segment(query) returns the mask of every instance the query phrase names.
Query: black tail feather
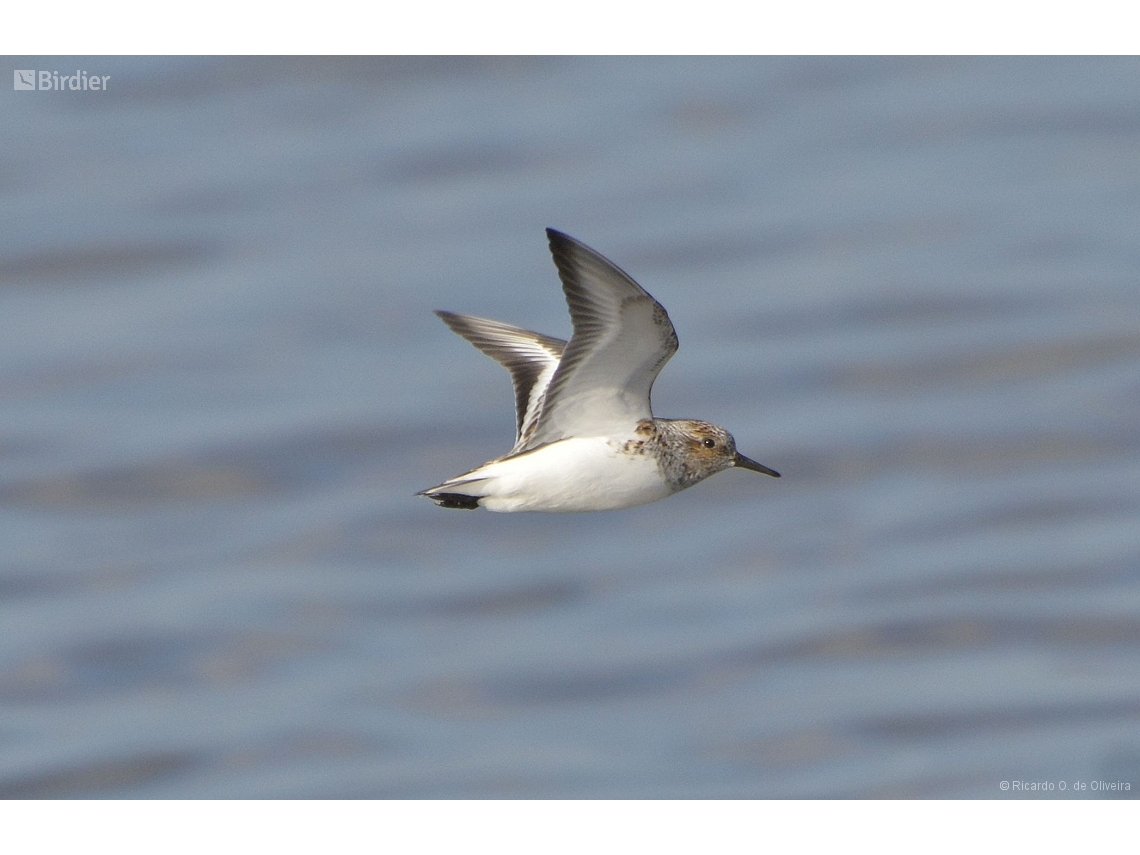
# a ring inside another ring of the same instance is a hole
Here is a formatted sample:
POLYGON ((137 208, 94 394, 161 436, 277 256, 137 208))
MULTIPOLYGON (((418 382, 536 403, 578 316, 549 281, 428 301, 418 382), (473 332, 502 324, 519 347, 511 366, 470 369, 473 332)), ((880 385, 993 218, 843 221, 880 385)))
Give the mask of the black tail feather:
POLYGON ((471 496, 465 494, 455 493, 425 493, 442 508, 475 510, 474 509, 478 508, 479 497, 471 496))

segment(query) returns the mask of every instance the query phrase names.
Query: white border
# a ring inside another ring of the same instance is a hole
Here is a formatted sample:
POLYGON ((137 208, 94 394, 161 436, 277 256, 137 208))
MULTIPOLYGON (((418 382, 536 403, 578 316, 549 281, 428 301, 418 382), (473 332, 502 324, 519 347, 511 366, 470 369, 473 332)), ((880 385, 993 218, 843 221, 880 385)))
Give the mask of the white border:
POLYGON ((291 853, 334 852, 340 855, 362 852, 418 853, 484 851, 500 853, 652 853, 829 852, 863 849, 877 853, 1046 852, 1115 852, 1135 836, 1135 805, 1120 801, 774 802, 728 801, 368 801, 334 802, 205 801, 153 802, 106 801, 102 802, 8 802, 0 806, 6 850, 16 852, 71 852, 112 847, 116 853, 291 853))
POLYGON ((578 0, 572 3, 537 3, 532 0, 485 0, 481 2, 351 3, 339 0, 304 5, 214 0, 168 5, 132 0, 46 0, 7 4, 0 30, 0 52, 10 55, 181 54, 623 54, 666 53, 670 54, 1033 53, 1135 53, 1139 14, 1125 3, 1090 0, 1077 6, 1013 0, 967 0, 940 4, 877 0, 854 3, 829 0, 753 4, 724 0, 695 3, 637 0, 578 0))

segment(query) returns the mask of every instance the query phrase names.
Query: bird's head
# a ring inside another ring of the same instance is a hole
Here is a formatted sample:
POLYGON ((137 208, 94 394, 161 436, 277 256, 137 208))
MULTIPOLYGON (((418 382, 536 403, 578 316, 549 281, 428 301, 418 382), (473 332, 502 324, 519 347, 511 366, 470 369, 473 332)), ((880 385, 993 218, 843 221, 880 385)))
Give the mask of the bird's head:
POLYGON ((776 477, 781 477, 778 472, 738 453, 733 435, 716 425, 697 420, 677 419, 658 421, 663 444, 670 452, 671 463, 676 472, 677 479, 683 487, 691 485, 729 467, 739 467, 776 477))

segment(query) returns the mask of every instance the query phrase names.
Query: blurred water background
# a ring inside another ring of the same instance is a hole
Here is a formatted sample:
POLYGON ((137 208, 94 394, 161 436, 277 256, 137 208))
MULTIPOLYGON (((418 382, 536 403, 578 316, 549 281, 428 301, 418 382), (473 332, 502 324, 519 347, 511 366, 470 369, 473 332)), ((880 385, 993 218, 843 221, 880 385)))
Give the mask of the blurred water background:
POLYGON ((1000 781, 1054 782, 1046 797, 1136 795, 1140 781, 1140 60, 1124 58, 208 59, 16 57, 9 68, 110 75, 107 92, 0 92, 0 796, 18 797, 1022 797, 1000 781), (435 307, 478 314, 564 337, 570 323, 542 230, 551 225, 575 235, 621 264, 669 309, 682 343, 654 389, 657 415, 707 418, 733 431, 743 452, 783 472, 780 482, 733 470, 658 504, 599 515, 507 515, 442 510, 412 493, 506 451, 514 428, 508 376, 432 316, 435 307), (1072 790, 1075 782, 1130 782, 1131 791, 1072 790))

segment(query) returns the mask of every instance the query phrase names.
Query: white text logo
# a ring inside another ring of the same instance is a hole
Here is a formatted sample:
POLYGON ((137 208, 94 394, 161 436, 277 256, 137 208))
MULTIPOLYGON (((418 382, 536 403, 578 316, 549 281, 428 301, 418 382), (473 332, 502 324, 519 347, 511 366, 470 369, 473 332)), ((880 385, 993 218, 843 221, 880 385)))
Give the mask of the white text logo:
POLYGON ((110 75, 90 75, 84 70, 77 70, 74 75, 61 74, 55 71, 14 70, 13 86, 15 90, 43 90, 62 91, 66 90, 79 91, 94 90, 107 90, 110 75))

